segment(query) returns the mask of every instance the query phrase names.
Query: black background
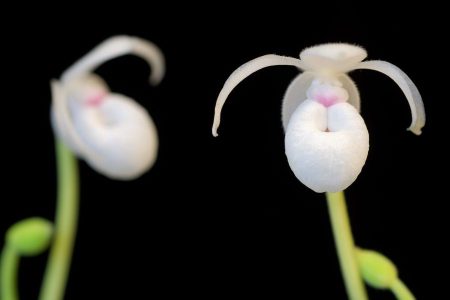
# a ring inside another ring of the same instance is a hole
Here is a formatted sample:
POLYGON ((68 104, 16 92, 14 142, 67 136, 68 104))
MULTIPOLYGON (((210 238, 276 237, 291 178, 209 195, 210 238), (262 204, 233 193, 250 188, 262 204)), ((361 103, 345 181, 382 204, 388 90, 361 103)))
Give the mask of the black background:
MULTIPOLYGON (((2 197, 0 203, 0 234, 11 224, 29 216, 41 216, 52 219, 55 206, 56 179, 53 135, 49 121, 50 96, 49 79, 58 77, 71 64, 103 40, 115 34, 128 34, 150 39, 164 51, 167 62, 167 74, 160 86, 152 87, 147 84, 149 69, 142 60, 129 56, 110 61, 97 70, 115 92, 130 96, 147 108, 157 125, 160 137, 159 159, 153 169, 136 181, 119 182, 106 179, 81 162, 81 199, 79 229, 66 299, 102 299, 114 297, 125 299, 169 298, 177 296, 215 299, 221 296, 255 298, 346 299, 323 195, 310 191, 297 180, 290 170, 284 154, 284 138, 280 120, 280 107, 283 93, 298 71, 291 67, 273 67, 256 73, 236 88, 225 105, 219 139, 211 137, 214 103, 222 85, 234 69, 251 59, 268 53, 295 56, 305 47, 326 42, 349 42, 365 46, 371 59, 381 59, 396 64, 412 78, 422 93, 427 114, 427 123, 420 138, 406 131, 410 121, 409 107, 399 88, 385 76, 372 71, 356 71, 351 74, 361 91, 362 113, 370 134, 371 146, 367 162, 360 176, 346 193, 355 238, 359 246, 380 251, 396 262, 402 278, 420 299, 438 299, 445 287, 439 271, 449 267, 444 245, 448 242, 446 129, 448 106, 447 80, 445 74, 448 52, 442 44, 446 36, 439 7, 409 5, 405 11, 393 8, 393 4, 359 6, 347 2, 343 3, 290 6, 277 3, 248 10, 223 3, 211 5, 177 4, 149 9, 131 3, 95 10, 92 5, 64 8, 47 15, 33 12, 33 8, 7 12, 16 17, 3 25, 2 158, 2 197)), ((36 299, 47 256, 23 259, 20 271, 21 299, 36 299)), ((370 290, 371 299, 395 299, 390 293, 370 290)))

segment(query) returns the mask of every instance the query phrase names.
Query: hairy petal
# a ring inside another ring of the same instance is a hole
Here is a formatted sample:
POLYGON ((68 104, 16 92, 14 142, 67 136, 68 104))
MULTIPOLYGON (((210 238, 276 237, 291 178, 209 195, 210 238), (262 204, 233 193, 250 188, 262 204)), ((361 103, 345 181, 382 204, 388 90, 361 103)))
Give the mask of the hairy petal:
POLYGON ((130 54, 136 55, 143 58, 152 68, 152 72, 150 78, 150 82, 154 85, 158 84, 163 78, 165 71, 165 63, 163 54, 156 45, 146 40, 137 37, 127 36, 116 36, 106 40, 91 51, 79 60, 64 72, 62 76, 62 82, 65 83, 77 77, 82 76, 92 71, 100 65, 107 61, 120 56, 130 54))
POLYGON ((392 79, 401 89, 405 95, 408 101, 411 110, 412 118, 412 122, 408 130, 412 131, 415 135, 420 135, 422 127, 424 126, 426 121, 424 105, 420 94, 417 88, 410 78, 400 69, 394 65, 388 62, 382 61, 366 61, 359 64, 356 69, 365 69, 377 71, 382 73, 386 75, 392 79))
POLYGON ((289 57, 274 55, 271 54, 259 57, 248 62, 241 66, 232 73, 225 83, 217 99, 215 109, 214 121, 212 131, 213 136, 218 136, 217 131, 220 124, 221 111, 224 104, 228 96, 235 87, 242 81, 250 75, 257 71, 267 67, 284 65, 291 66, 295 66, 301 69, 303 65, 299 59, 289 57))

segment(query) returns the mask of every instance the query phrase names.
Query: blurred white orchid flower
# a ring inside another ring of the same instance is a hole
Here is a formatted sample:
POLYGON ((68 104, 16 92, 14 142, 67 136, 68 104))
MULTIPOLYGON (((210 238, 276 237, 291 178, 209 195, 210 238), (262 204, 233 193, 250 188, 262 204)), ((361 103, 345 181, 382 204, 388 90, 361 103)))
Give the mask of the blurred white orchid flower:
POLYGON ((52 79, 52 122, 55 133, 77 156, 85 160, 93 169, 106 176, 114 179, 127 180, 135 178, 147 171, 154 164, 157 155, 158 143, 157 129, 147 111, 132 99, 119 94, 110 93, 107 85, 100 77, 92 73, 93 69, 106 61, 122 55, 131 54, 143 57, 152 68, 150 82, 154 85, 158 84, 163 78, 165 70, 164 58, 157 46, 145 40, 136 37, 124 36, 117 36, 106 40, 64 72, 60 81, 52 79))

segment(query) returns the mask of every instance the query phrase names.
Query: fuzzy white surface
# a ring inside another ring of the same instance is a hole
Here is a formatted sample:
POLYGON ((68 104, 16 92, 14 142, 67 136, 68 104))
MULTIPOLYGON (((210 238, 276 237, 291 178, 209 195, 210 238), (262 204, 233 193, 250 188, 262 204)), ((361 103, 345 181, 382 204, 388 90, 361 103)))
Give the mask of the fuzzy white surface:
POLYGON ((365 163, 369 148, 369 137, 365 123, 355 108, 347 103, 339 103, 327 108, 315 101, 307 99, 294 111, 287 127, 285 142, 285 149, 289 164, 295 175, 306 186, 317 192, 335 192, 343 190, 355 181, 365 163))

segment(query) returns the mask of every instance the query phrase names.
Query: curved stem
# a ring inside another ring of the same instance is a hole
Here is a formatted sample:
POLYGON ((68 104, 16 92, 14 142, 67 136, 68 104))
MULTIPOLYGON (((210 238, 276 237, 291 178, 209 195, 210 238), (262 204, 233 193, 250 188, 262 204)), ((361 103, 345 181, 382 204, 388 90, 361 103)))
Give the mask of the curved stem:
POLYGON ((399 279, 397 279, 393 284, 391 287, 391 290, 394 294, 398 300, 413 300, 417 299, 415 297, 405 284, 399 279))
POLYGON ((58 176, 58 200, 56 212, 54 239, 52 247, 50 251, 49 258, 45 275, 39 299, 42 300, 59 300, 63 299, 71 261, 75 237, 78 214, 79 197, 78 168, 76 159, 71 152, 61 141, 56 140, 56 149, 58 176))
POLYGON ((10 247, 6 245, 3 250, 1 257, 0 264, 1 269, 0 274, 0 300, 18 300, 17 275, 20 258, 18 254, 10 247))
POLYGON ((366 300, 368 299, 366 291, 361 277, 359 271, 356 258, 355 248, 345 201, 345 197, 343 192, 338 192, 334 193, 326 193, 328 207, 334 235, 336 247, 340 262, 341 269, 344 279, 348 296, 352 300, 366 300))

